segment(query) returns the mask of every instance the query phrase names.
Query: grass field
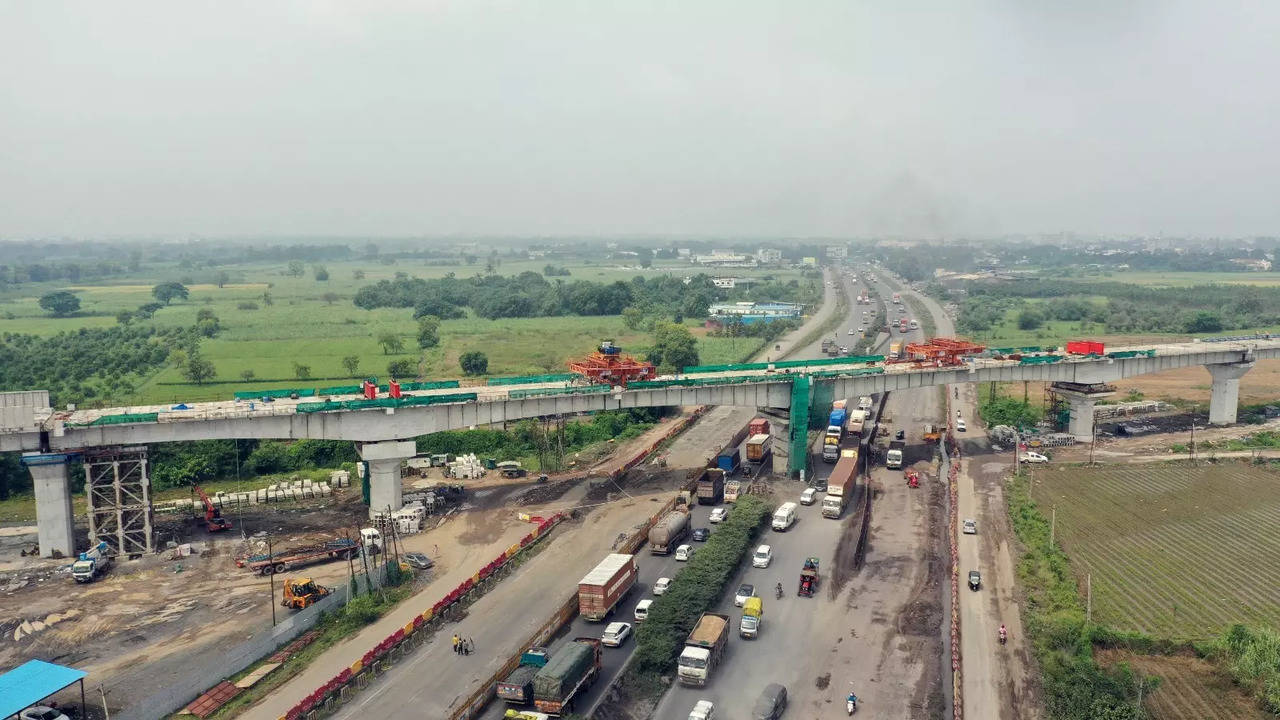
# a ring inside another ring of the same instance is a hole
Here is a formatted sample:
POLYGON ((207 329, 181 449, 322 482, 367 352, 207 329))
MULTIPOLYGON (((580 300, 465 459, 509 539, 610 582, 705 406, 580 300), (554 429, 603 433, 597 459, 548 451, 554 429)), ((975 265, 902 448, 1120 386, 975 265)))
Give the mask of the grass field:
MULTIPOLYGON (((1214 283, 1248 285, 1271 287, 1280 286, 1280 272, 1111 272, 1078 276, 1065 278, 1085 282, 1117 282, 1156 287, 1186 287, 1214 283)), ((1047 276, 1055 277, 1051 271, 1046 271, 1047 276)))
POLYGON ((1160 686, 1145 699, 1143 704, 1153 720, 1263 720, 1269 716, 1257 707, 1257 703, 1228 679, 1222 676, 1209 662, 1190 655, 1152 656, 1114 650, 1101 650, 1096 653, 1099 663, 1110 668, 1124 662, 1136 671, 1161 678, 1160 686))
MULTIPOLYGON (((1063 346, 1068 340, 1089 339, 1097 340, 1113 345, 1152 344, 1182 342, 1187 342, 1196 337, 1246 334, 1250 332, 1280 332, 1280 326, 1258 328, 1251 330, 1228 331, 1195 335, 1182 333, 1172 334, 1148 333, 1129 335, 1106 335, 1104 325, 1091 322, 1047 320, 1036 330, 1021 330, 1016 322, 1020 310, 1012 309, 1007 311, 1004 320, 988 331, 968 334, 972 339, 995 346, 1063 346)), ((1033 304, 1041 301, 1033 299, 1028 302, 1033 304)))
MULTIPOLYGON (((385 378, 390 360, 416 360, 422 378, 454 378, 460 376, 459 355, 475 349, 487 353, 490 375, 515 375, 565 371, 567 359, 589 353, 602 339, 612 338, 630 350, 639 350, 651 342, 650 334, 628 330, 619 316, 530 318, 489 320, 472 317, 442 322, 438 347, 419 352, 416 345, 416 324, 409 309, 382 308, 366 312, 350 302, 358 288, 402 272, 422 277, 439 277, 453 271, 462 276, 483 272, 483 260, 476 266, 445 266, 402 261, 390 266, 367 262, 324 263, 331 277, 327 282, 315 281, 310 265, 303 277, 288 276, 286 263, 228 267, 232 281, 221 288, 210 282, 212 271, 153 268, 147 276, 123 277, 108 285, 25 284, 0 296, 0 332, 48 334, 88 327, 115 326, 115 313, 153 301, 150 289, 162 280, 192 280, 189 299, 159 310, 149 322, 159 327, 191 326, 202 308, 214 311, 224 329, 215 338, 203 341, 200 352, 214 364, 217 374, 213 381, 199 386, 187 383, 176 366, 162 369, 141 382, 130 400, 138 405, 226 398, 239 386, 263 389, 339 384, 372 375, 385 378), (40 294, 73 286, 83 305, 76 317, 52 318, 37 305, 40 294), (389 331, 404 342, 404 352, 386 355, 376 338, 389 331), (354 376, 343 367, 342 358, 355 355, 361 360, 354 376), (310 379, 300 380, 295 376, 294 362, 310 368, 310 379), (240 379, 245 371, 253 371, 253 384, 240 379), (364 272, 364 279, 355 279, 356 270, 364 272)), ((699 337, 699 351, 702 363, 734 363, 764 345, 751 338, 708 338, 691 318, 688 323, 699 337)), ((600 281, 627 280, 637 275, 690 274, 699 270, 686 265, 642 269, 617 266, 566 265, 573 279, 600 281)), ((542 270, 546 261, 503 262, 496 271, 505 275, 542 270)), ((772 276, 785 280, 800 278, 798 270, 734 270, 734 275, 772 276)))
POLYGON ((1195 467, 1176 464, 1098 468, 1068 467, 1035 470, 1032 495, 1046 517, 1056 509, 1056 536, 1071 557, 1084 595, 1086 574, 1092 574, 1093 621, 1120 630, 1134 630, 1158 637, 1178 639, 1207 639, 1234 622, 1275 627, 1280 623, 1280 595, 1276 594, 1274 577, 1280 570, 1280 536, 1273 531, 1280 519, 1280 473, 1265 468, 1235 463, 1195 467))

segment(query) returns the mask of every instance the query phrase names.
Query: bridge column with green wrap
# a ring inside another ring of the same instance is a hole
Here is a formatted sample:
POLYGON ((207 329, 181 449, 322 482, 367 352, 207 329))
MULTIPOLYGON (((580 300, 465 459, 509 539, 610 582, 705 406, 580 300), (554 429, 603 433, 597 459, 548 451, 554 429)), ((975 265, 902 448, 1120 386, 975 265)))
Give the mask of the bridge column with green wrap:
POLYGON ((810 421, 809 413, 812 381, 807 375, 794 376, 791 397, 789 431, 789 458, 788 473, 796 476, 807 467, 808 444, 807 440, 810 421))
POLYGON ((367 469, 367 481, 369 488, 369 511, 371 519, 379 513, 396 512, 403 506, 402 491, 401 466, 404 461, 416 455, 416 443, 411 440, 406 441, 387 441, 361 444, 359 451, 367 469))

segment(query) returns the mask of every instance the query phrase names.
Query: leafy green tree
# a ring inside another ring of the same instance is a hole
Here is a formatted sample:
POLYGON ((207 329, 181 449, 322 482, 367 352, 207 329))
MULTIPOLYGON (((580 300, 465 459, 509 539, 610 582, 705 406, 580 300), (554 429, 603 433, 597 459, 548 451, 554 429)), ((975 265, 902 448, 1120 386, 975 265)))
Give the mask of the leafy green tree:
POLYGON ((329 273, 326 267, 322 265, 317 265, 313 268, 315 280, 321 282, 329 281, 329 273))
POLYGON ((312 373, 310 366, 301 364, 296 361, 292 363, 294 375, 298 380, 306 380, 310 378, 312 373))
POLYGON ((1208 333, 1219 332, 1223 330, 1223 322, 1221 316, 1216 313, 1208 311, 1199 311, 1186 323, 1186 332, 1191 333, 1208 333))
POLYGON ((116 320, 121 325, 128 325, 134 318, 134 313, 127 310, 121 310, 116 315, 116 320))
POLYGON ((295 277, 301 277, 305 272, 305 266, 303 262, 299 260, 291 260, 287 266, 287 275, 295 277))
POLYGON ((659 365, 663 372, 674 372, 683 367, 697 365, 699 361, 696 340, 687 327, 668 322, 658 322, 654 329, 654 344, 648 355, 649 361, 659 365))
POLYGON ((1038 329, 1043 324, 1043 317, 1038 311, 1031 309, 1025 309, 1018 314, 1017 322, 1019 329, 1026 331, 1038 329))
POLYGON ((440 319, 434 316, 428 315, 420 318, 417 338, 419 347, 424 349, 434 347, 438 345, 440 341, 439 337, 440 319))
POLYGON ((273 299, 270 292, 264 291, 262 298, 264 305, 269 306, 273 305, 273 299))
POLYGON ((183 368, 186 364, 189 358, 187 351, 181 348, 175 348, 169 352, 168 358, 176 368, 183 368))
POLYGON ((386 332, 379 335, 377 340, 378 344, 382 345, 385 354, 399 353, 403 351, 404 345, 403 341, 397 334, 390 332, 386 332))
POLYGON ((218 288, 223 288, 230 280, 230 274, 226 271, 219 271, 215 277, 215 281, 218 288))
POLYGON ((344 367, 350 376, 357 376, 360 361, 359 355, 350 355, 342 358, 341 362, 344 367))
POLYGON ((251 381, 255 379, 256 375, 254 370, 250 369, 244 369, 240 374, 241 378, 246 381, 251 381))
POLYGON ((80 299, 70 291, 57 291, 43 295, 38 301, 41 308, 50 312, 56 317, 64 317, 80 310, 80 299))
POLYGON ((153 296, 159 301, 168 306, 175 299, 180 299, 185 300, 189 298, 189 291, 187 287, 181 283, 171 281, 158 284, 153 287, 152 292, 153 296))
POLYGON ((404 378, 417 376, 417 364, 414 360, 408 359, 399 359, 391 361, 388 365, 387 370, 389 375, 394 378, 404 378))
POLYGON ((141 305, 136 312, 136 315, 141 319, 150 319, 158 310, 163 308, 164 304, 154 302, 141 305))
POLYGON ((337 293, 333 292, 327 292, 322 294, 321 298, 326 304, 331 305, 341 298, 337 293))
POLYGON ((353 270, 353 279, 357 280, 361 280, 365 279, 366 275, 364 271, 360 269, 353 270))
POLYGON ((216 374, 216 369, 212 362, 198 354, 192 354, 187 360, 182 374, 191 382, 198 384, 202 384, 206 381, 212 379, 216 374))
POLYGON ((459 359, 460 366, 464 373, 468 375, 482 375, 488 372, 488 359, 485 353, 478 351, 469 351, 461 355, 459 359))

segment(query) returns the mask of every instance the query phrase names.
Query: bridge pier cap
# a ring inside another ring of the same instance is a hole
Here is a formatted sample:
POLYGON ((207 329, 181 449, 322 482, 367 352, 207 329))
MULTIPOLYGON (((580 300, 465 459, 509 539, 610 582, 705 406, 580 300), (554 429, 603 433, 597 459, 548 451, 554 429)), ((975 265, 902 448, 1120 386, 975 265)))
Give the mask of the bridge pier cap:
POLYGON ((1098 401, 1115 395, 1114 390, 1106 389, 1067 388, 1055 383, 1051 388, 1053 393, 1067 401, 1070 407, 1070 412, 1068 432, 1081 442, 1092 442, 1094 438, 1094 408, 1098 401))
POLYGON ((1240 378, 1255 366, 1255 361, 1237 363, 1205 365, 1212 378, 1209 417, 1209 423, 1213 425, 1223 425, 1234 424, 1237 420, 1239 389, 1240 378))
POLYGON ((359 451, 368 468, 369 494, 369 513, 371 520, 378 514, 399 511, 403 505, 401 467, 403 461, 416 455, 416 442, 410 441, 387 441, 360 444, 359 451))

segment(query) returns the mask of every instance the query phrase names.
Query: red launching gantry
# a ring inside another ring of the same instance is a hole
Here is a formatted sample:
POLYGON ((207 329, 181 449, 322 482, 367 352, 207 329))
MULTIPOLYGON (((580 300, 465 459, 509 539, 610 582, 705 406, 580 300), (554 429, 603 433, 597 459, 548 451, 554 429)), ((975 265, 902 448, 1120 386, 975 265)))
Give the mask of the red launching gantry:
POLYGON ((965 356, 977 355, 985 350, 985 346, 977 344, 967 340, 950 338, 934 338, 924 343, 908 343, 904 349, 904 358, 899 362, 910 362, 919 367, 946 367, 963 365, 965 356))
POLYGON ((582 375, 595 384, 607 384, 624 387, 631 381, 651 380, 656 377, 656 369, 653 364, 639 361, 632 357, 621 353, 621 348, 608 341, 603 341, 597 350, 582 360, 569 363, 569 368, 574 372, 582 375))

